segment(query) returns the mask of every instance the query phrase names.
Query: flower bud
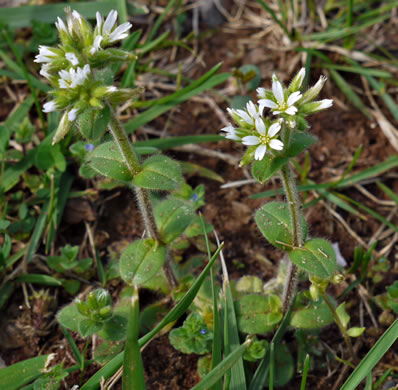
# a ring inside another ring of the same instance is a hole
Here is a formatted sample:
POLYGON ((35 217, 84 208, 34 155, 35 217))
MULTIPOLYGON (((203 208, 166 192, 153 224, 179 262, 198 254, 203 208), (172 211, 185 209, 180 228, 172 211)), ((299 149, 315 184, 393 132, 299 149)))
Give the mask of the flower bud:
POLYGON ((118 89, 114 92, 110 93, 109 97, 109 101, 114 104, 124 103, 125 102, 129 100, 134 98, 143 93, 144 89, 145 88, 138 87, 136 88, 124 88, 118 89))
POLYGON ((325 83, 327 79, 325 76, 321 76, 316 84, 305 92, 300 102, 298 103, 302 104, 313 101, 319 94, 325 83))
POLYGON ((82 315, 87 316, 89 315, 90 311, 86 303, 80 300, 81 299, 76 299, 75 302, 76 306, 78 310, 82 315))
POLYGON ((337 274, 332 277, 331 282, 334 284, 339 284, 344 281, 345 278, 343 274, 337 274))
MULTIPOLYGON (((69 110, 64 113, 59 124, 55 134, 53 138, 52 145, 56 144, 58 142, 64 138, 70 129, 72 125, 72 121, 69 120, 69 115, 72 110, 69 110)), ((73 113, 72 111, 72 115, 73 117, 73 113)))
POLYGON ((328 108, 332 106, 333 104, 333 100, 331 99, 325 99, 320 101, 307 103, 302 105, 301 108, 301 113, 305 115, 311 114, 328 108))
POLYGON ((292 93, 300 90, 301 87, 303 83, 305 76, 305 68, 301 68, 299 72, 296 75, 291 82, 291 83, 288 88, 290 93, 292 93))

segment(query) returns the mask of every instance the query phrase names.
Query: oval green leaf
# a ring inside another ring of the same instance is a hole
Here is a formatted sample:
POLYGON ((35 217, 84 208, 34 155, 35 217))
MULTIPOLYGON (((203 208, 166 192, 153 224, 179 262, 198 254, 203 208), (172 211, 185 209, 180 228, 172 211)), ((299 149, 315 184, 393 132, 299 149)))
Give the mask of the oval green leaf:
POLYGON ((332 276, 336 269, 336 258, 334 250, 330 243, 325 240, 317 238, 318 239, 312 239, 306 242, 303 248, 293 250, 289 252, 289 256, 292 262, 305 271, 321 278, 327 278, 332 276))
POLYGON ((163 201, 156 206, 154 211, 156 220, 162 240, 164 243, 168 244, 181 235, 192 222, 195 216, 194 210, 192 206, 182 200, 174 198, 170 198, 163 201))
POLYGON ((262 184, 269 179, 283 167, 289 160, 285 157, 273 156, 270 154, 266 154, 262 160, 256 160, 253 162, 251 171, 253 176, 258 182, 262 184))
POLYGON ((98 173, 109 178, 126 182, 131 181, 133 176, 129 170, 118 147, 114 141, 109 141, 97 146, 87 157, 87 162, 92 169, 98 173))
POLYGON ((143 188, 154 190, 161 190, 170 191, 176 189, 183 182, 183 178, 179 164, 175 161, 163 155, 156 155, 149 158, 143 163, 141 171, 134 177, 133 182, 136 186, 143 188))
MULTIPOLYGON (((274 201, 275 202, 270 202, 262 206, 256 213, 255 218, 257 225, 264 236, 268 241, 276 247, 286 251, 292 251, 292 228, 289 210, 287 203, 274 201)), ((305 239, 307 235, 307 225, 305 219, 302 217, 303 237, 305 239)))
POLYGON ((292 136, 292 138, 286 151, 284 154, 287 157, 294 157, 301 153, 309 147, 317 142, 318 138, 311 134, 312 133, 295 131, 292 136))
POLYGON ((308 300, 307 305, 293 311, 290 322, 290 325, 296 328, 303 329, 319 329, 328 325, 334 321, 333 316, 329 308, 321 297, 318 301, 314 301, 308 300))
POLYGON ((86 140, 90 141, 99 139, 104 133, 108 125, 110 119, 111 113, 110 109, 108 106, 101 110, 96 110, 88 109, 79 114, 78 121, 78 127, 80 132, 86 140))
POLYGON ((266 296, 250 294, 251 295, 246 295, 239 299, 235 304, 239 330, 244 333, 251 334, 256 334, 265 333, 273 330, 283 317, 281 310, 281 302, 279 297, 275 295, 266 296))
POLYGON ((119 265, 121 277, 129 284, 133 284, 138 286, 144 283, 155 275, 163 265, 166 257, 166 248, 152 239, 146 239, 144 240, 137 240, 130 244, 122 254, 119 265))

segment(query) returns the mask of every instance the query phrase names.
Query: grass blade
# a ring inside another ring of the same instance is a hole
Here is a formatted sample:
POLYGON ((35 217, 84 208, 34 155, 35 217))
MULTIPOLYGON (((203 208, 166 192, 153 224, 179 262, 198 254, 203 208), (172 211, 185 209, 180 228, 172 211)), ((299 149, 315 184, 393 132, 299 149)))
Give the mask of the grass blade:
MULTIPOLYGON (((223 291, 224 323, 225 334, 224 335, 224 350, 226 354, 230 354, 238 348, 240 344, 239 333, 231 287, 225 262, 222 252, 221 251, 220 257, 223 275, 223 291)), ((224 387, 233 390, 242 389, 246 389, 246 377, 242 357, 240 357, 228 375, 229 386, 224 387)), ((216 234, 217 243, 218 242, 218 238, 216 234)))
POLYGON ((284 24, 280 21, 272 9, 262 0, 257 0, 257 1, 270 15, 275 22, 279 25, 289 39, 293 40, 291 35, 284 24))
POLYGON ((355 390, 362 381, 373 369, 379 361, 394 343, 398 337, 398 320, 395 321, 384 333, 378 340, 372 348, 355 369, 347 380, 343 385, 340 390, 355 390))
POLYGON ((61 325, 60 326, 62 331, 68 343, 71 348, 74 355, 79 366, 80 366, 82 361, 82 357, 80 352, 74 340, 67 329, 61 325))
POLYGON ((5 368, 0 369, 0 388, 10 390, 18 390, 24 385, 32 381, 42 374, 42 371, 52 359, 54 357, 54 353, 50 355, 45 355, 36 357, 22 361, 5 368))
POLYGON ((4 126, 10 129, 11 129, 18 124, 26 117, 30 110, 34 102, 33 96, 29 95, 13 112, 9 115, 7 119, 4 123, 4 126))
POLYGON ((162 150, 172 149, 171 148, 185 145, 190 144, 194 144, 206 142, 216 142, 224 139, 224 137, 214 134, 209 135, 185 136, 176 136, 165 138, 158 138, 142 141, 138 141, 133 144, 139 146, 150 146, 162 150))
MULTIPOLYGON (((32 26, 32 20, 40 21, 46 23, 54 23, 57 17, 64 14, 64 8, 72 4, 64 1, 63 3, 40 5, 26 5, 22 7, 2 7, 0 15, 0 22, 7 25, 11 28, 19 28, 32 26)), ((88 2, 74 2, 72 8, 89 19, 95 19, 95 14, 98 10, 101 14, 105 14, 114 9, 118 11, 120 19, 123 22, 127 20, 125 0, 103 0, 105 1, 88 2)))
POLYGON ((127 335, 124 353, 124 355, 122 385, 123 390, 139 389, 146 390, 144 370, 141 353, 138 341, 139 331, 139 300, 137 287, 135 285, 133 294, 131 301, 130 312, 128 322, 127 335))
POLYGON ((310 358, 309 354, 307 354, 304 361, 303 370, 302 379, 300 387, 300 390, 305 390, 306 388, 307 377, 308 375, 310 363, 310 358))
POLYGON ((376 182, 377 186, 384 192, 398 205, 398 195, 395 193, 388 187, 382 183, 380 182, 376 182))
MULTIPOLYGON (((226 372, 228 370, 234 366, 242 357, 244 353, 250 344, 252 340, 248 339, 231 353, 217 366, 213 369, 203 378, 201 382, 192 388, 191 390, 206 390, 210 387, 214 385, 226 372)), ((244 387, 235 387, 232 389, 241 390, 246 388, 244 387)))
MULTIPOLYGON (((220 313, 218 305, 217 292, 214 277, 213 267, 210 270, 210 278, 212 291, 213 309, 213 330, 212 357, 211 368, 214 369, 222 360, 222 346, 221 339, 222 341, 221 322, 220 313)), ((208 256, 210 259, 211 253, 210 246, 203 217, 200 215, 201 226, 205 239, 208 256)), ((211 390, 222 390, 222 382, 220 378, 219 380, 214 383, 210 389, 211 390)))
POLYGON ((217 65, 203 76, 186 87, 181 90, 170 95, 163 99, 159 99, 158 104, 155 106, 138 115, 132 120, 126 123, 125 128, 128 133, 135 131, 138 128, 144 125, 175 106, 204 91, 224 82, 230 77, 230 73, 225 73, 217 75, 214 75, 219 69, 221 65, 217 65))
POLYGON ((274 383, 275 363, 275 346, 274 342, 271 342, 270 347, 269 369, 269 390, 273 390, 274 388, 274 383))

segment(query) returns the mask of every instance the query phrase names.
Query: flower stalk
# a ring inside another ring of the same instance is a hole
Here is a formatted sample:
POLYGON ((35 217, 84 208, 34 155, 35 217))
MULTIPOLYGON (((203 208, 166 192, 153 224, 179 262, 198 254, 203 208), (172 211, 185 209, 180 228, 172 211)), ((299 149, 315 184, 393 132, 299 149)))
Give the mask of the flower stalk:
MULTIPOLYGON (((141 170, 141 165, 135 153, 124 129, 114 112, 111 112, 111 116, 108 128, 114 139, 132 176, 136 176, 141 170)), ((137 186, 134 188, 137 198, 138 207, 141 213, 145 228, 146 235, 160 243, 162 242, 155 220, 153 208, 148 190, 137 186)), ((168 255, 163 267, 165 275, 171 288, 175 288, 177 286, 177 282, 171 266, 171 260, 168 255)))
MULTIPOLYGON (((301 219, 300 201, 297 192, 296 183, 291 168, 290 164, 285 164, 281 169, 280 174, 285 192, 292 225, 292 246, 295 248, 300 248, 303 244, 301 219)), ((282 301, 282 308, 283 314, 287 312, 290 306, 296 290, 298 269, 296 265, 290 261, 288 266, 288 270, 283 292, 282 301)))

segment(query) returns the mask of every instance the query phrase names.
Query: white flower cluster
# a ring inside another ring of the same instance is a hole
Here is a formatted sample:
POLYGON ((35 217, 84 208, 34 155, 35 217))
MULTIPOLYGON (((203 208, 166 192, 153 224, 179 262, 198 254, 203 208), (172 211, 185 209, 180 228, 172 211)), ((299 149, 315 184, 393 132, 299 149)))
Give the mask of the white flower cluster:
POLYGON ((113 10, 109 13, 105 21, 98 11, 96 15, 97 24, 94 30, 88 22, 76 11, 68 9, 66 13, 66 24, 59 16, 55 24, 62 44, 55 47, 39 46, 39 53, 35 58, 35 62, 42 64, 40 74, 47 79, 54 88, 50 93, 55 99, 44 104, 43 111, 47 113, 58 110, 65 111, 53 142, 60 140, 67 132, 80 113, 88 109, 102 109, 104 105, 102 101, 106 98, 112 100, 112 96, 116 100, 127 99, 133 95, 132 90, 118 89, 113 86, 105 86, 101 80, 96 80, 95 69, 106 66, 110 62, 125 60, 133 57, 130 53, 117 49, 107 47, 127 37, 131 24, 127 22, 117 26, 117 11, 113 10))
POLYGON ((257 94, 259 98, 257 106, 252 101, 248 102, 245 110, 228 108, 227 111, 237 125, 237 128, 231 124, 221 129, 225 138, 241 142, 246 146, 253 147, 249 152, 255 160, 262 160, 267 151, 281 151, 285 148, 282 141, 278 139, 282 126, 286 125, 293 130, 295 129, 298 121, 308 115, 330 107, 334 102, 330 99, 326 99, 319 101, 314 101, 319 94, 323 86, 326 81, 326 77, 321 76, 318 82, 304 93, 300 92, 305 76, 305 70, 303 67, 293 79, 288 88, 284 87, 275 74, 272 78, 272 90, 267 90, 263 88, 257 88, 257 94), (279 115, 278 119, 272 121, 268 118, 264 117, 263 112, 265 108, 270 108, 273 115, 279 115))

